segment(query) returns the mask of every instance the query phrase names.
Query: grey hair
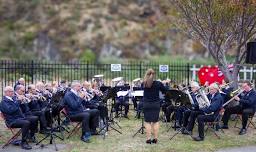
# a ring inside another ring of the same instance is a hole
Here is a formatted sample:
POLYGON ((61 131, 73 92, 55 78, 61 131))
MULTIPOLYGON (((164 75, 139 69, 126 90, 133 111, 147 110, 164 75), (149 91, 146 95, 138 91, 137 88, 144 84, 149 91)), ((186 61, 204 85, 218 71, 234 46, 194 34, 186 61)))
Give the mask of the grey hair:
POLYGON ((77 85, 79 84, 80 86, 80 81, 78 80, 73 80, 71 84, 71 88, 73 88, 77 85))
POLYGON ((7 86, 4 88, 4 92, 11 91, 9 90, 13 90, 15 89, 11 86, 7 86))
POLYGON ((15 89, 15 91, 19 90, 23 87, 25 86, 22 85, 17 85, 15 89))

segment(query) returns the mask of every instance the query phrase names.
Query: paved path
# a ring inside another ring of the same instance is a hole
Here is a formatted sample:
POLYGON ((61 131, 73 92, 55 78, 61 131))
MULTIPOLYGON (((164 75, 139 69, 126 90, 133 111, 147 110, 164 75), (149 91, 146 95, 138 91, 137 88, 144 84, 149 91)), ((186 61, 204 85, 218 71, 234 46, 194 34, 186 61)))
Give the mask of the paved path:
MULTIPOLYGON (((29 151, 32 152, 56 152, 55 149, 54 145, 47 145, 44 147, 37 146, 35 145, 31 145, 33 149, 29 151)), ((16 146, 10 145, 8 146, 3 149, 0 146, 0 152, 29 152, 26 150, 24 150, 19 147, 21 146, 16 146)), ((65 149, 67 146, 63 144, 57 144, 57 147, 59 151, 65 149)))
POLYGON ((247 146, 246 147, 242 147, 228 148, 219 150, 216 152, 256 152, 256 146, 247 146))

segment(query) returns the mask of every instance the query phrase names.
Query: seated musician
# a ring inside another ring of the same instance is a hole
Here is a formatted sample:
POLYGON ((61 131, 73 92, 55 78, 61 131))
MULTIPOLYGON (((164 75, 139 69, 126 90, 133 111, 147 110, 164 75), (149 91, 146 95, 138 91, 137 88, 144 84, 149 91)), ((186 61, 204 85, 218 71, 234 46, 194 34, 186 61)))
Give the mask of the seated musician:
POLYGON ((221 92, 222 96, 224 100, 224 103, 228 101, 231 97, 230 95, 233 90, 233 87, 230 87, 230 85, 228 85, 229 81, 228 79, 223 79, 221 86, 220 84, 221 92))
MULTIPOLYGON (((115 99, 115 107, 114 105, 115 111, 115 116, 117 119, 118 115, 118 111, 120 111, 120 107, 123 106, 124 106, 125 110, 125 112, 124 117, 127 118, 128 118, 129 104, 129 97, 127 92, 127 95, 125 95, 117 96, 115 99)), ((122 91, 128 91, 125 85, 124 86, 124 82, 120 81, 117 85, 117 88, 118 86, 119 90, 117 90, 117 92, 122 91)))
POLYGON ((96 134, 96 129, 98 125, 99 115, 99 111, 95 109, 88 110, 84 108, 84 107, 82 104, 83 99, 85 95, 83 94, 79 94, 79 92, 81 88, 79 81, 73 81, 71 84, 71 90, 66 93, 64 97, 64 104, 67 109, 68 114, 72 122, 73 121, 81 121, 82 123, 82 133, 81 140, 85 142, 89 142, 92 134, 96 134))
POLYGON ((14 90, 16 90, 16 86, 18 85, 22 85, 25 86, 25 79, 23 78, 19 78, 15 85, 14 86, 14 90))
POLYGON ((229 107, 225 110, 223 118, 223 124, 222 128, 224 129, 228 129, 228 121, 232 113, 233 114, 242 114, 242 127, 239 133, 239 135, 247 134, 246 133, 246 128, 249 116, 253 116, 255 112, 256 106, 256 93, 254 89, 253 90, 252 85, 249 81, 245 81, 242 85, 242 90, 243 92, 239 95, 234 97, 235 101, 239 101, 239 105, 233 107, 229 107))
MULTIPOLYGON (((187 127, 190 114, 191 114, 191 111, 198 111, 199 109, 199 107, 196 97, 198 95, 198 91, 200 88, 199 84, 197 82, 193 81, 192 83, 191 81, 191 90, 190 94, 194 104, 193 103, 191 109, 186 109, 183 114, 183 116, 182 123, 183 127, 187 127)), ((182 130, 183 135, 184 134, 186 134, 188 133, 184 130, 182 130)))
POLYGON ((6 124, 8 127, 15 128, 21 128, 22 135, 21 148, 28 150, 33 148, 27 143, 29 137, 33 140, 31 141, 35 141, 35 135, 38 123, 38 117, 34 116, 25 116, 20 109, 19 105, 21 104, 15 99, 13 99, 14 94, 14 90, 13 87, 9 86, 6 86, 4 90, 4 94, 2 102, 0 104, 0 109, 3 114, 5 118, 6 124))
POLYGON ((219 92, 219 86, 216 84, 218 83, 212 83, 209 87, 209 93, 207 97, 209 99, 210 105, 206 107, 200 107, 200 104, 198 100, 199 107, 199 111, 191 111, 190 118, 190 120, 186 128, 188 130, 189 134, 192 134, 192 132, 195 122, 195 121, 197 117, 198 123, 198 129, 199 135, 200 136, 192 138, 196 141, 200 141, 204 140, 204 123, 206 122, 210 122, 214 121, 218 114, 221 107, 223 103, 223 99, 219 92))
POLYGON ((47 124, 45 116, 45 112, 41 110, 33 111, 30 110, 29 104, 33 99, 33 97, 28 95, 26 97, 25 94, 25 87, 21 85, 18 85, 16 88, 14 99, 17 99, 15 100, 19 101, 21 110, 25 115, 26 116, 37 116, 39 118, 40 124, 40 133, 47 133, 47 124))
POLYGON ((107 117, 107 111, 108 113, 107 107, 100 101, 102 100, 101 98, 102 94, 100 90, 98 89, 98 85, 95 84, 97 83, 93 83, 92 88, 90 83, 86 81, 84 81, 82 90, 85 94, 85 101, 84 99, 83 104, 86 108, 93 109, 98 109, 100 114, 100 117, 103 119, 107 117))

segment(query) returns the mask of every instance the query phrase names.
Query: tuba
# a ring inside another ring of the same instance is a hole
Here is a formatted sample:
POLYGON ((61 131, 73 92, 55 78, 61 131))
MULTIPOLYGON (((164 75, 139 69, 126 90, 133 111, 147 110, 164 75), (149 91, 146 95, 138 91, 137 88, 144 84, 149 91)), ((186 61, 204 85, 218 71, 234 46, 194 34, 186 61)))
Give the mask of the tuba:
POLYGON ((199 89, 198 91, 199 93, 196 97, 197 103, 198 101, 199 109, 205 108, 210 106, 210 102, 206 95, 207 94, 203 91, 205 90, 199 89))

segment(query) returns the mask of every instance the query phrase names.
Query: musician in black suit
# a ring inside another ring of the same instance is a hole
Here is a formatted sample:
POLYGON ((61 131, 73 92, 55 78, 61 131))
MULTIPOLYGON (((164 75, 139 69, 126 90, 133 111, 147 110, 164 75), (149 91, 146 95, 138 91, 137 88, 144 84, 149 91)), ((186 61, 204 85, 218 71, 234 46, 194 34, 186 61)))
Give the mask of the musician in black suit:
POLYGON ((219 114, 220 109, 222 108, 223 100, 223 99, 220 93, 219 92, 219 86, 216 84, 218 83, 214 83, 209 86, 209 92, 208 96, 207 96, 210 102, 210 105, 199 110, 202 111, 196 116, 198 114, 193 114, 193 112, 190 114, 192 114, 190 120, 191 121, 188 127, 188 129, 192 131, 193 126, 191 126, 196 117, 198 122, 198 131, 199 135, 197 137, 193 137, 194 140, 197 141, 203 141, 204 139, 204 128, 205 122, 213 122, 219 114))
POLYGON ((236 101, 239 101, 239 105, 233 107, 229 107, 225 110, 223 118, 223 124, 222 128, 224 129, 228 129, 228 121, 232 113, 233 114, 242 114, 242 127, 239 133, 239 135, 247 134, 246 133, 246 128, 249 116, 253 116, 255 112, 256 108, 256 92, 252 87, 251 83, 249 81, 245 81, 242 85, 242 90, 245 90, 238 96, 234 97, 236 101))
MULTIPOLYGON (((188 109, 184 111, 183 116, 182 123, 183 127, 187 127, 188 123, 189 117, 192 111, 198 111, 199 109, 199 107, 196 96, 198 96, 198 91, 200 88, 199 84, 197 82, 193 81, 192 83, 191 81, 191 90, 190 94, 192 99, 194 103, 194 105, 193 103, 191 109, 188 109)), ((182 130, 183 135, 184 134, 186 134, 188 133, 184 131, 186 130, 182 130)))
POLYGON ((12 87, 8 86, 4 88, 4 94, 3 99, 0 105, 0 109, 3 114, 5 118, 6 124, 8 127, 15 128, 21 128, 22 136, 22 140, 21 145, 22 149, 27 149, 25 150, 32 149, 32 148, 27 142, 28 137, 29 137, 30 135, 31 139, 35 139, 35 134, 38 123, 38 117, 34 116, 26 117, 25 116, 22 112, 19 105, 20 105, 20 103, 14 99, 12 98, 14 94, 14 90, 12 87))
POLYGON ((25 79, 23 78, 19 78, 15 85, 14 84, 14 89, 16 92, 16 88, 18 85, 22 85, 25 86, 25 79))
MULTIPOLYGON (((115 98, 115 104, 114 106, 116 115, 115 113, 115 116, 117 119, 118 115, 118 111, 120 111, 120 109, 123 105, 125 109, 124 108, 125 112, 124 117, 127 118, 128 118, 129 106, 129 98, 128 94, 129 96, 128 92, 127 93, 127 94, 123 96, 124 95, 118 96, 115 98)), ((115 88, 119 90, 116 90, 117 92, 122 91, 128 91, 128 89, 129 90, 127 86, 121 85, 115 88)))
POLYGON ((81 89, 81 85, 80 85, 79 81, 73 81, 71 85, 71 90, 66 93, 64 97, 64 105, 66 106, 68 114, 72 122, 73 121, 81 121, 82 123, 82 135, 81 140, 85 142, 89 142, 92 134, 96 134, 96 129, 98 125, 99 115, 99 111, 96 109, 90 109, 92 110, 85 109, 82 103, 84 96, 84 94, 79 94, 79 90, 81 89))
POLYGON ((33 98, 31 97, 25 97, 25 87, 21 85, 18 85, 16 88, 14 99, 15 99, 20 102, 20 107, 22 111, 25 115, 26 116, 37 116, 39 117, 40 125, 40 131, 38 132, 43 133, 47 133, 47 124, 45 115, 45 111, 41 110, 43 109, 36 111, 31 111, 29 105, 29 104, 33 98))
POLYGON ((159 124, 159 120, 160 104, 159 91, 163 92, 161 93, 166 93, 167 90, 161 82, 153 80, 155 79, 155 71, 152 69, 148 69, 145 74, 144 80, 143 83, 144 94, 143 99, 143 108, 145 124, 147 140, 146 141, 147 144, 156 143, 158 142, 158 138, 159 124), (153 133, 154 138, 152 141, 151 138, 151 130, 153 133))

